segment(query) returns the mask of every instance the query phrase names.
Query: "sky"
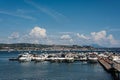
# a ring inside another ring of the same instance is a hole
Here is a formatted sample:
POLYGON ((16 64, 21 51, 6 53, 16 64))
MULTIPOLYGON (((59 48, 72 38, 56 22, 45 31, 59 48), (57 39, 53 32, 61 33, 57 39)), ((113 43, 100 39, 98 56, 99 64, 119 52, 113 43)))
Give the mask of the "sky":
POLYGON ((93 45, 93 44, 105 47, 120 47, 120 36, 119 38, 120 32, 120 0, 0 0, 0 43, 23 43, 48 44, 53 45, 51 44, 70 45, 93 45))

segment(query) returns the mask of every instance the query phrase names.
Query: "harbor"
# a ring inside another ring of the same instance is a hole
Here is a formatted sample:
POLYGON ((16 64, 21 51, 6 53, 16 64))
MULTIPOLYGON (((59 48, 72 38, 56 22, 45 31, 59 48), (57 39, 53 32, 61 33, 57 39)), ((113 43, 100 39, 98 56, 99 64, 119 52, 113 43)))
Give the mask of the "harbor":
POLYGON ((120 32, 120 0, 0 0, 0 58, 0 80, 120 80, 120 36, 119 38, 120 32))
POLYGON ((20 54, 16 57, 8 59, 11 61, 24 61, 22 62, 31 61, 46 61, 61 62, 67 62, 82 61, 97 62, 98 61, 97 54, 97 53, 93 52, 95 53, 88 52, 90 53, 77 53, 73 52, 72 54, 72 52, 58 53, 51 53, 47 54, 47 53, 40 54, 34 53, 36 54, 32 53, 34 54, 31 53, 25 52, 20 54))
POLYGON ((8 60, 23 62, 31 62, 29 61, 38 62, 42 62, 47 61, 51 63, 73 63, 77 61, 78 62, 86 62, 90 64, 94 64, 98 63, 96 64, 100 63, 101 66, 112 76, 113 80, 120 80, 120 54, 116 53, 112 53, 111 51, 111 53, 107 52, 102 53, 98 52, 81 52, 77 53, 73 52, 57 53, 52 53, 46 54, 48 53, 39 54, 35 53, 37 54, 27 53, 28 52, 20 54, 19 55, 19 56, 15 58, 11 58, 8 60))
MULTIPOLYGON (((72 62, 65 62, 67 61, 62 62, 44 61, 21 61, 9 61, 9 59, 13 57, 15 58, 19 56, 22 52, 6 52, 2 51, 4 52, 0 52, 0 71, 1 71, 0 75, 0 79, 3 80, 35 80, 66 80, 113 80, 111 75, 107 72, 104 69, 99 62, 92 62, 94 63, 85 60, 81 61, 76 58, 76 60, 72 62)), ((32 54, 37 53, 35 54, 39 55, 43 54, 44 53, 38 52, 32 52, 28 54, 32 54)), ((52 53, 50 52, 44 54, 59 54, 56 52, 52 53)), ((78 54, 77 52, 76 54, 78 54)))

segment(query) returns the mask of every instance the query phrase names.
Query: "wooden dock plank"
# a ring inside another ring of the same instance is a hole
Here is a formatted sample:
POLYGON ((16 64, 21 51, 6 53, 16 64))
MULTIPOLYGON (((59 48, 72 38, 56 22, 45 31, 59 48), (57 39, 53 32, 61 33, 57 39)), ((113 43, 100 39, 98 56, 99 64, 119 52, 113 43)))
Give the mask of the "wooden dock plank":
POLYGON ((120 64, 115 62, 112 64, 114 64, 114 68, 119 72, 120 72, 120 64))
POLYGON ((110 70, 111 69, 111 65, 109 64, 105 61, 101 59, 99 59, 99 62, 106 68, 104 69, 110 70))

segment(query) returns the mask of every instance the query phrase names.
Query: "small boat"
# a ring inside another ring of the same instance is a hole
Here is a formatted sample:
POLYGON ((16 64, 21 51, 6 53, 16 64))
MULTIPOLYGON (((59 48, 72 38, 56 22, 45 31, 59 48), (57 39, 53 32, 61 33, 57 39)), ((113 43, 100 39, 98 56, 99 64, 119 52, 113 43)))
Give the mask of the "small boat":
POLYGON ((33 55, 28 53, 22 53, 24 54, 20 54, 18 57, 18 61, 24 62, 25 61, 31 61, 33 57, 33 55))
POLYGON ((74 62, 74 58, 70 57, 72 58, 66 58, 65 61, 67 63, 73 63, 74 62))
POLYGON ((120 56, 112 56, 112 60, 115 62, 120 63, 120 56))
POLYGON ((50 60, 49 61, 53 63, 53 62, 62 63, 70 63, 74 62, 74 58, 70 58, 60 57, 52 57, 48 59, 50 60))
POLYGON ((98 62, 98 59, 96 55, 94 54, 89 54, 88 57, 88 61, 92 63, 94 63, 98 62))
POLYGON ((12 57, 14 58, 10 58, 9 61, 18 61, 18 58, 12 57))
POLYGON ((34 61, 38 62, 45 61, 45 58, 42 56, 36 56, 35 58, 34 56, 34 61))
POLYGON ((80 61, 87 61, 87 59, 86 55, 80 55, 79 57, 80 61))

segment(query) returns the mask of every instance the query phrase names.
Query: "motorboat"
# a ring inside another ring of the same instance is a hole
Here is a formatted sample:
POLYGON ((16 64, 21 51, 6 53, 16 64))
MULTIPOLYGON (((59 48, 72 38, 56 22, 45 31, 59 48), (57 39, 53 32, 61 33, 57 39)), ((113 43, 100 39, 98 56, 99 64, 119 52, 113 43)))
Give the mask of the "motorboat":
POLYGON ((80 59, 80 61, 86 61, 87 59, 88 58, 84 55, 83 55, 79 57, 80 59))
POLYGON ((120 56, 112 56, 112 60, 115 62, 120 63, 120 56))
POLYGON ((33 57, 33 55, 26 52, 27 53, 23 53, 18 56, 18 60, 21 61, 31 61, 33 57))

